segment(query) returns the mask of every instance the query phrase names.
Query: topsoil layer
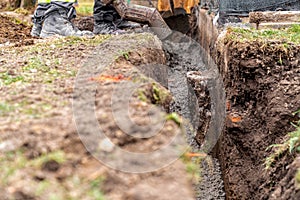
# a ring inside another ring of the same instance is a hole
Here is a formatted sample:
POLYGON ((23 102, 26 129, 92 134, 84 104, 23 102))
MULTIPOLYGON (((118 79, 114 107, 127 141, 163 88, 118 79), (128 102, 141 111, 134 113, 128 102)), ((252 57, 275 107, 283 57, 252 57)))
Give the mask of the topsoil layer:
POLYGON ((227 94, 227 110, 228 114, 225 131, 220 141, 220 152, 219 157, 223 169, 225 186, 228 199, 300 199, 300 189, 296 188, 294 179, 299 161, 294 161, 293 155, 287 153, 273 164, 269 170, 266 170, 265 161, 268 156, 273 152, 265 149, 273 144, 282 143, 286 138, 287 133, 293 131, 293 127, 290 123, 299 120, 292 113, 298 110, 300 106, 300 69, 299 65, 300 55, 300 51, 298 46, 292 44, 284 45, 279 42, 237 42, 231 41, 221 45, 218 49, 220 71, 223 76, 225 86, 227 94))

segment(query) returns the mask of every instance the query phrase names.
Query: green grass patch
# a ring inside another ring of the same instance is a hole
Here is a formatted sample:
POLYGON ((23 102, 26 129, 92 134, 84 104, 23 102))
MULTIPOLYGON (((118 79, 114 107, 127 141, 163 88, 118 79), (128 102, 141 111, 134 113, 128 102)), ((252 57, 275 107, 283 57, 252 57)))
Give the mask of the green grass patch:
POLYGON ((99 177, 95 179, 90 182, 90 187, 88 191, 88 195, 93 199, 98 200, 105 200, 104 194, 101 191, 101 186, 104 180, 104 178, 103 177, 99 177))
POLYGON ((40 168, 43 164, 51 160, 55 161, 60 164, 63 164, 66 160, 66 156, 64 152, 60 150, 58 151, 56 151, 44 154, 37 158, 33 160, 29 161, 29 165, 32 166, 40 168))
POLYGON ((165 120, 169 120, 174 121, 179 127, 181 125, 182 121, 180 117, 177 113, 173 112, 174 113, 167 114, 165 118, 167 119, 165 120))
POLYGON ((0 116, 4 116, 7 115, 7 114, 15 111, 15 106, 11 105, 10 103, 4 102, 0 102, 0 116))
POLYGON ((299 189, 300 187, 300 169, 298 169, 296 175, 295 174, 296 185, 299 189))
POLYGON ((22 8, 18 8, 15 10, 13 11, 19 14, 25 15, 29 15, 30 13, 30 11, 26 9, 22 8))
POLYGON ((79 7, 76 8, 77 13, 80 15, 87 16, 91 16, 93 13, 93 4, 79 4, 79 7))
POLYGON ((281 41, 287 43, 289 43, 300 44, 300 25, 296 24, 288 28, 280 29, 267 29, 257 30, 253 28, 249 29, 239 28, 229 28, 228 31, 231 34, 228 34, 229 40, 234 40, 243 42, 260 40, 264 40, 281 41))
POLYGON ((9 85, 13 83, 19 82, 23 82, 25 81, 25 77, 21 75, 14 75, 10 74, 7 72, 1 72, 0 75, 0 87, 2 87, 6 85, 9 85))
POLYGON ((193 183, 198 184, 201 179, 201 170, 200 165, 204 158, 200 157, 190 158, 192 157, 187 156, 187 154, 182 154, 180 158, 181 160, 184 164, 186 168, 186 172, 187 172, 189 177, 192 181, 193 183))
POLYGON ((26 159, 21 151, 18 151, 14 152, 9 152, 5 154, 0 155, 0 172, 1 170, 0 176, 0 180, 2 185, 6 185, 9 181, 9 178, 13 176, 17 170, 21 169, 25 167, 27 163, 27 159, 26 159))
POLYGON ((94 2, 93 0, 79 0, 78 3, 79 4, 77 8, 76 6, 76 10, 79 15, 87 16, 91 16, 93 14, 93 10, 94 2))
POLYGON ((42 101, 41 101, 34 103, 30 103, 32 102, 26 99, 21 100, 23 101, 17 102, 12 102, 4 101, 0 102, 0 117, 5 117, 12 116, 16 117, 21 114, 21 115, 26 116, 32 118, 40 118, 44 116, 47 116, 47 112, 53 109, 53 105, 50 104, 42 101))

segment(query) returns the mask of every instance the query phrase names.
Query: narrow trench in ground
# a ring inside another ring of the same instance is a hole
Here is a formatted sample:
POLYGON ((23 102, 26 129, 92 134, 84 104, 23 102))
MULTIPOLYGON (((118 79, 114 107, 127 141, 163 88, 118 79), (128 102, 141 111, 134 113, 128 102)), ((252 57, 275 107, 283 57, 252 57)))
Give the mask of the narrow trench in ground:
POLYGON ((222 82, 218 81, 218 73, 214 74, 217 66, 206 59, 207 57, 206 53, 199 43, 184 35, 175 33, 173 39, 176 43, 165 41, 163 43, 165 54, 167 58, 168 74, 168 88, 172 94, 176 101, 171 104, 171 112, 176 112, 188 119, 196 131, 192 131, 186 130, 187 134, 187 139, 192 151, 197 152, 204 152, 208 154, 205 158, 200 158, 201 181, 195 185, 196 197, 197 200, 208 199, 225 199, 225 193, 219 161, 214 155, 215 147, 218 137, 222 130, 221 124, 225 113, 225 104, 222 106, 225 96, 222 90, 222 82), (217 106, 216 98, 222 98, 217 106), (207 137, 205 133, 209 134, 213 137, 207 137))

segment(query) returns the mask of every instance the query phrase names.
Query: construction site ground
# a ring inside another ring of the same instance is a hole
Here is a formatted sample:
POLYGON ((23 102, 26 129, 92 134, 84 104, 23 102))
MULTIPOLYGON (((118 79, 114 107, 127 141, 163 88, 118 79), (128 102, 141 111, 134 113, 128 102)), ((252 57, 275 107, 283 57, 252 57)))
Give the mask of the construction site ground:
MULTIPOLYGON (((167 143, 176 131, 181 130, 175 118, 168 118, 160 134, 153 139, 136 139, 129 137, 120 131, 109 108, 114 87, 124 80, 144 80, 134 67, 136 63, 149 63, 153 61, 166 62, 163 50, 159 45, 159 40, 150 33, 111 36, 107 35, 99 35, 94 38, 58 37, 43 39, 30 37, 31 24, 21 22, 19 18, 0 15, 0 171, 0 199, 94 199, 133 200, 156 199, 166 200, 173 199, 195 199, 199 192, 205 194, 200 196, 209 196, 210 190, 202 191, 194 191, 195 180, 201 181, 201 170, 190 160, 180 159, 167 167, 151 173, 139 174, 124 173, 107 167, 96 159, 87 151, 78 135, 73 116, 72 105, 76 76, 97 47, 105 49, 116 55, 115 60, 104 72, 104 76, 90 77, 98 84, 95 96, 98 121, 102 124, 103 131, 117 144, 128 150, 152 151, 167 143), (139 50, 131 52, 115 52, 115 45, 119 40, 121 45, 135 45, 139 50), (151 46, 160 52, 148 51, 144 46, 151 46)), ((213 57, 218 65, 226 93, 226 116, 224 130, 215 151, 215 158, 219 160, 227 199, 300 199, 299 155, 295 148, 290 151, 290 132, 296 131, 292 123, 299 126, 300 92, 300 68, 299 27, 295 26, 284 32, 269 30, 265 32, 232 28, 226 30, 217 42, 213 57)), ((143 96, 139 92, 133 95, 129 111, 138 125, 148 123, 146 116, 155 104, 153 100, 153 80, 146 80, 143 96)), ((81 29, 91 29, 92 18, 80 18, 75 22, 82 25, 81 29)), ((159 90, 168 93, 167 89, 158 84, 159 90)), ((160 106, 166 106, 169 102, 165 98, 160 106)), ((299 145, 300 133, 293 145, 299 145)), ((167 117, 167 112, 161 111, 167 117)))

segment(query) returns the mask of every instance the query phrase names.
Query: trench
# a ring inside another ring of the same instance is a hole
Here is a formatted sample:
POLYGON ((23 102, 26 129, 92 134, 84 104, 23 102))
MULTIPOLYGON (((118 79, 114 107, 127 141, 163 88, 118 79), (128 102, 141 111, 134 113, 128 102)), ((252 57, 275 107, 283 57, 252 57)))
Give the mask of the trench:
MULTIPOLYGON (((225 94, 221 77, 218 72, 218 68, 210 56, 211 51, 206 49, 210 46, 210 42, 203 43, 197 36, 207 37, 195 29, 196 34, 191 37, 184 32, 184 34, 175 31, 173 35, 167 39, 161 40, 167 63, 159 68, 143 66, 139 66, 141 71, 152 78, 170 91, 175 100, 171 103, 169 112, 174 112, 178 113, 189 121, 194 129, 191 130, 186 127, 187 139, 192 152, 204 152, 207 156, 198 158, 193 158, 195 162, 199 163, 201 181, 194 185, 197 200, 203 200, 212 199, 221 200, 226 199, 226 194, 224 186, 220 164, 216 154, 218 138, 219 138, 222 130, 225 116, 225 94)), ((187 24, 181 23, 185 26, 187 24)))
MULTIPOLYGON (((163 41, 163 45, 167 59, 167 64, 169 68, 169 72, 168 77, 173 81, 169 82, 168 88, 177 101, 171 107, 171 111, 179 113, 185 118, 189 119, 196 131, 187 131, 188 142, 194 152, 204 152, 208 155, 200 160, 200 175, 201 179, 199 183, 195 185, 196 197, 197 200, 218 199, 226 199, 226 192, 223 180, 223 174, 218 156, 218 141, 222 134, 225 115, 225 93, 222 79, 218 72, 218 68, 211 56, 215 53, 214 46, 218 32, 216 28, 212 23, 213 20, 206 13, 208 11, 195 10, 190 19, 189 29, 185 23, 181 23, 183 21, 179 16, 180 23, 177 23, 177 27, 171 27, 189 36, 183 36, 179 34, 171 39, 174 42, 163 41)), ((177 19, 173 17, 172 19, 166 20, 168 24, 172 25, 177 19)))
MULTIPOLYGON (((204 153, 206 156, 199 158, 193 158, 195 162, 199 164, 201 181, 194 185, 197 200, 215 199, 219 200, 226 199, 226 193, 224 187, 222 172, 219 161, 217 157, 218 140, 221 135, 225 118, 225 93, 223 85, 222 78, 218 72, 218 67, 214 62, 210 55, 214 50, 210 48, 213 37, 205 38, 209 40, 200 39, 194 36, 200 36, 204 38, 211 35, 207 32, 203 33, 203 29, 196 29, 196 34, 192 37, 185 34, 188 32, 181 33, 176 31, 167 39, 162 40, 163 47, 167 60, 167 72, 159 72, 169 80, 164 82, 159 81, 158 77, 152 77, 158 82, 168 88, 175 100, 170 104, 170 112, 175 112, 187 119, 192 127, 191 130, 188 125, 184 126, 186 133, 188 142, 192 152, 197 152, 204 153)), ((200 18, 208 21, 202 22, 207 26, 211 20, 204 18, 200 18)), ((215 26, 211 26, 206 30, 210 30, 215 26)), ((179 27, 179 31, 187 29, 179 27)), ((176 18, 172 20, 173 24, 176 18)), ((194 27, 200 27, 200 23, 199 25, 194 27)), ((185 26, 187 24, 181 23, 185 26)))
POLYGON ((221 132, 220 128, 223 115, 222 105, 217 106, 212 104, 217 104, 214 98, 223 98, 223 94, 215 94, 217 93, 223 93, 218 87, 222 87, 222 84, 216 82, 211 76, 216 76, 208 73, 211 69, 203 59, 204 55, 198 56, 202 53, 203 49, 196 44, 191 45, 189 42, 184 42, 184 45, 178 45, 180 48, 176 46, 169 47, 172 45, 164 42, 164 47, 167 57, 170 72, 168 76, 172 81, 169 82, 168 88, 176 100, 174 104, 171 105, 171 111, 179 113, 185 118, 189 120, 194 128, 194 132, 187 129, 187 140, 193 152, 202 152, 207 153, 206 157, 201 159, 200 164, 200 174, 201 180, 199 184, 195 185, 195 188, 197 200, 204 199, 225 199, 225 194, 219 162, 212 154, 218 137, 221 132), (181 48, 186 45, 188 49, 181 48), (216 114, 220 114, 217 118, 216 114), (172 48, 172 54, 170 51, 172 48))

